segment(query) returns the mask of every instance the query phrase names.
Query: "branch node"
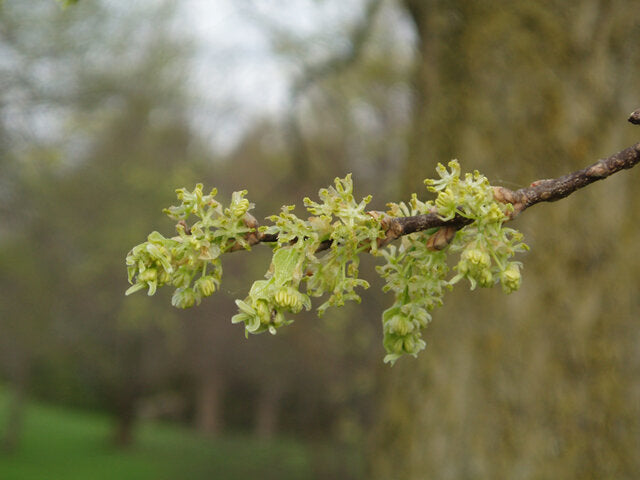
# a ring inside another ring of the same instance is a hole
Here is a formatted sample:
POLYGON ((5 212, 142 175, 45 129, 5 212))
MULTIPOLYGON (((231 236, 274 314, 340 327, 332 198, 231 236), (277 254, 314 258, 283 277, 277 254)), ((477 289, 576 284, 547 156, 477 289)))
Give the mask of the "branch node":
POLYGON ((426 245, 428 250, 433 251, 437 251, 442 250, 452 242, 458 229, 456 226, 444 226, 439 229, 432 235, 429 238, 426 245))

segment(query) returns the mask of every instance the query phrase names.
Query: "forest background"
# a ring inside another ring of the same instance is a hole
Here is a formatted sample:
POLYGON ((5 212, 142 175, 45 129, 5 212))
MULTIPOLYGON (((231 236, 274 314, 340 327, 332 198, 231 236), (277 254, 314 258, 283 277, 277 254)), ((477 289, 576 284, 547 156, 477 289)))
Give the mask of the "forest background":
MULTIPOLYGON (((377 478, 381 479, 466 478, 637 478, 640 473, 640 280, 638 171, 623 172, 559 202, 530 209, 514 222, 532 249, 524 256, 523 288, 507 297, 499 289, 451 292, 425 333, 428 347, 417 359, 405 358, 392 367, 382 364, 381 313, 391 302, 375 280, 360 304, 330 311, 322 319, 302 314, 283 332, 246 339, 241 328, 230 324, 235 302, 268 267, 268 248, 234 254, 226 261, 223 288, 199 307, 184 312, 171 308, 168 294, 126 296, 125 254, 154 229, 169 235, 174 227, 160 211, 175 201, 175 187, 218 186, 222 198, 246 187, 260 219, 307 196, 352 171, 358 197, 373 193, 372 209, 384 209, 386 201, 408 200, 411 191, 429 197, 420 180, 433 176, 435 165, 458 157, 465 171, 480 170, 494 183, 514 189, 581 168, 636 142, 639 133, 624 120, 640 103, 640 9, 634 0, 524 1, 437 1, 403 0, 262 2, 243 0, 230 7, 244 23, 239 34, 230 27, 225 50, 211 49, 226 36, 217 8, 200 10, 218 23, 196 23, 188 1, 85 1, 65 10, 56 1, 6 0, 0 4, 0 430, 0 478, 32 478, 44 470, 53 478, 72 478, 91 457, 90 472, 119 470, 119 478, 248 478, 377 478), (234 51, 235 40, 259 33, 265 43, 253 52, 234 51), (213 43, 202 45, 197 29, 219 28, 213 43)), ((364 261, 362 276, 373 273, 375 258, 364 261)))

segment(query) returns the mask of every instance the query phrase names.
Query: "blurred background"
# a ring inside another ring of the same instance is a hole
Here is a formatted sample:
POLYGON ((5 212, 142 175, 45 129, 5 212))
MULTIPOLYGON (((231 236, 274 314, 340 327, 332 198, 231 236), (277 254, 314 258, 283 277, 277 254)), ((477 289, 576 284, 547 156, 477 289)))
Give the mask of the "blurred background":
POLYGON ((269 268, 268 247, 226 258, 222 290, 197 308, 182 312, 170 307, 170 292, 126 297, 125 254, 153 229, 169 235, 175 227, 160 211, 175 201, 175 187, 218 186, 222 199, 246 187, 259 220, 316 192, 337 177, 353 171, 358 197, 374 193, 373 210, 410 197, 411 191, 428 198, 421 179, 433 176, 436 163, 459 158, 464 170, 480 169, 491 181, 514 189, 580 168, 637 142, 640 132, 624 120, 640 103, 640 9, 634 0, 521 1, 405 0, 211 0, 83 0, 66 10, 53 0, 5 0, 0 3, 0 479, 416 479, 640 479, 640 192, 640 171, 623 172, 555 204, 536 206, 514 222, 528 242, 522 289, 508 297, 497 289, 470 292, 462 285, 449 294, 425 334, 429 346, 417 359, 403 358, 392 368, 383 364, 381 312, 393 300, 379 293, 372 259, 365 259, 361 275, 373 279, 360 304, 328 312, 324 319, 302 314, 282 333, 245 338, 242 328, 229 324, 238 298, 269 268))

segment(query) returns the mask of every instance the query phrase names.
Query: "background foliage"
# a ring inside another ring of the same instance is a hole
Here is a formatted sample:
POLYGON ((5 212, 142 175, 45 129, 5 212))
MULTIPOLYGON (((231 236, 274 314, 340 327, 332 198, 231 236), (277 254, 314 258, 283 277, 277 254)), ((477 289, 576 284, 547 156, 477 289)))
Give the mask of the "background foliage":
MULTIPOLYGON (((637 478, 640 473, 640 374, 637 227, 640 203, 634 190, 638 171, 625 172, 555 204, 536 206, 514 222, 529 244, 521 290, 506 298, 499 290, 451 291, 427 332, 428 346, 418 359, 402 358, 390 369, 382 364, 381 314, 390 302, 374 283, 360 304, 329 310, 322 319, 304 314, 278 335, 245 339, 241 327, 230 323, 236 303, 269 266, 267 249, 229 255, 222 289, 198 308, 184 312, 168 307, 171 298, 126 297, 122 258, 153 229, 170 235, 174 226, 160 214, 179 186, 218 185, 221 199, 246 187, 259 219, 314 192, 353 171, 357 198, 374 191, 371 209, 383 210, 387 201, 408 201, 410 191, 431 198, 420 183, 438 164, 458 157, 466 170, 480 169, 492 182, 514 188, 580 168, 637 141, 637 132, 623 121, 639 101, 640 11, 632 0, 562 2, 385 0, 359 3, 337 22, 316 14, 313 28, 303 34, 276 21, 283 11, 264 12, 256 1, 242 1, 242 11, 255 19, 294 78, 291 101, 280 116, 255 118, 243 127, 239 140, 224 149, 206 139, 196 113, 202 102, 189 74, 196 63, 194 42, 172 2, 82 2, 62 10, 57 2, 5 1, 0 4, 0 376, 3 383, 1 427, 7 458, 0 461, 1 478, 23 478, 39 438, 57 438, 55 445, 74 445, 44 466, 51 473, 65 461, 80 466, 90 437, 99 452, 114 452, 107 441, 148 453, 132 462, 144 470, 167 453, 149 445, 148 428, 166 429, 168 445, 186 445, 175 456, 204 466, 190 478, 211 478, 205 460, 213 450, 232 463, 238 458, 289 458, 280 474, 294 478, 637 478), (28 398, 66 408, 63 413, 27 402, 28 398), (72 442, 47 429, 76 433, 72 442), (189 427, 175 432, 166 422, 189 427)), ((373 278, 373 259, 362 257, 360 277, 373 278)), ((341 1, 302 2, 310 9, 336 7, 341 1)), ((256 460, 268 473, 276 462, 256 460)))

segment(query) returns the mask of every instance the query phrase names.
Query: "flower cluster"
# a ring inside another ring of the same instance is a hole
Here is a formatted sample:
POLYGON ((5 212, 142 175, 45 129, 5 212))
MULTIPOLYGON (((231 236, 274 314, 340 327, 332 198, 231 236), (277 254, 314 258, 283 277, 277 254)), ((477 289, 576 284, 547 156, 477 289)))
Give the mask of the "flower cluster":
POLYGON ((321 316, 329 306, 342 306, 346 300, 360 300, 355 287, 369 288, 368 282, 358 278, 359 253, 366 250, 377 251, 377 240, 383 233, 379 223, 364 211, 370 196, 357 203, 353 196, 353 186, 350 175, 343 179, 336 178, 334 186, 319 191, 321 204, 305 198, 304 203, 311 216, 305 221, 293 214, 294 206, 285 206, 279 215, 270 217, 274 225, 260 229, 263 233, 277 234, 278 238, 271 264, 264 280, 255 281, 246 299, 236 301, 240 311, 231 321, 244 324, 247 333, 259 333, 267 330, 274 334, 280 326, 290 323, 284 316, 285 312, 297 313, 304 308, 308 310, 311 306, 311 298, 329 294, 329 298, 317 308, 321 316), (316 251, 325 243, 330 245, 326 252, 316 255, 316 251), (302 281, 306 282, 306 293, 300 292, 302 281))
POLYGON ((305 263, 304 252, 300 248, 282 247, 275 251, 270 268, 266 275, 267 279, 255 281, 246 300, 235 300, 240 312, 232 317, 232 323, 244 323, 246 333, 260 333, 266 330, 275 335, 277 328, 292 322, 284 317, 285 312, 298 313, 304 308, 308 310, 312 307, 309 296, 300 292, 298 288, 303 275, 303 268, 305 263))
POLYGON ((448 163, 450 172, 440 163, 437 168, 441 180, 426 180, 425 182, 430 190, 438 193, 435 203, 438 214, 445 218, 450 219, 457 215, 473 220, 471 224, 460 230, 456 235, 450 247, 452 253, 461 252, 459 261, 455 268, 458 273, 451 279, 450 284, 454 284, 464 278, 468 280, 472 290, 477 286, 490 287, 499 282, 506 293, 510 293, 518 289, 521 281, 520 271, 521 263, 509 260, 515 253, 528 250, 528 246, 522 242, 522 234, 513 229, 504 227, 504 223, 513 209, 513 205, 500 203, 496 201, 488 179, 476 171, 461 178, 459 163, 454 160, 448 163))
POLYGON ((126 291, 127 295, 146 288, 148 289, 148 294, 153 295, 158 287, 172 282, 172 275, 174 272, 171 250, 177 246, 177 242, 171 239, 167 239, 159 233, 154 231, 148 237, 148 241, 133 248, 127 256, 126 260, 129 282, 134 284, 126 291), (135 277, 136 282, 133 281, 135 277))
MULTIPOLYGON (((393 363, 401 356, 407 354, 415 356, 427 345, 422 338, 422 331, 431 319, 430 311, 441 304, 444 293, 449 287, 446 278, 448 272, 447 257, 445 252, 427 248, 428 239, 437 229, 413 234, 401 238, 399 247, 392 245, 383 250, 382 254, 386 261, 385 265, 377 267, 377 271, 386 281, 383 291, 392 291, 395 296, 394 304, 383 313, 383 345, 387 353, 383 361, 393 363)), ((434 207, 433 202, 421 202, 414 193, 409 203, 389 204, 388 215, 398 217, 430 213, 434 207)))
POLYGON ((445 251, 428 250, 426 243, 427 234, 414 234, 402 239, 400 247, 390 246, 383 254, 387 262, 384 266, 378 267, 378 272, 387 282, 383 290, 393 292, 395 296, 394 304, 383 313, 383 344, 387 353, 384 361, 393 363, 401 356, 405 354, 415 355, 427 345, 422 339, 422 331, 431 319, 430 311, 441 305, 444 293, 449 287, 446 277, 448 270, 445 251))
POLYGON ((303 199, 305 206, 310 213, 317 216, 310 219, 315 229, 320 232, 322 241, 330 242, 330 248, 324 253, 319 261, 311 263, 307 285, 309 294, 317 297, 329 292, 329 298, 317 309, 320 316, 331 306, 342 306, 348 300, 361 301, 360 297, 355 291, 355 287, 369 288, 369 282, 358 278, 359 254, 366 250, 377 255, 377 241, 384 236, 384 232, 378 220, 365 211, 366 206, 371 200, 371 196, 367 196, 359 202, 355 201, 353 194, 353 184, 349 173, 344 179, 335 178, 335 187, 320 190, 319 196, 323 203, 317 203, 307 198, 303 199))
POLYGON ((219 289, 222 272, 220 257, 225 252, 245 248, 265 237, 275 238, 272 261, 264 279, 254 282, 246 298, 236 301, 239 311, 232 319, 232 323, 243 323, 247 334, 268 331, 274 335, 278 328, 292 322, 285 315, 311 309, 311 297, 327 296, 317 310, 320 316, 331 306, 340 306, 349 300, 361 301, 356 288, 368 288, 370 283, 358 277, 359 255, 365 251, 381 256, 387 261, 376 269, 386 282, 383 290, 394 294, 394 304, 383 313, 383 344, 387 353, 384 361, 393 363, 403 355, 416 355, 426 346, 421 333, 431 319, 431 311, 442 304, 444 293, 464 278, 472 286, 490 287, 500 282, 506 294, 517 290, 521 283, 520 263, 511 260, 514 254, 528 249, 520 233, 503 225, 514 207, 495 201, 493 190, 486 178, 476 171, 462 176, 458 162, 454 160, 446 166, 437 165, 438 180, 424 180, 429 190, 437 194, 435 200, 423 202, 414 194, 408 203, 389 204, 388 217, 366 211, 370 196, 356 203, 351 176, 335 179, 334 185, 320 190, 318 202, 305 198, 304 205, 310 216, 305 220, 294 215, 295 206, 284 206, 279 214, 268 217, 273 224, 256 229, 257 224, 249 212, 253 206, 245 197, 246 191, 234 192, 229 206, 225 208, 215 200, 216 190, 205 196, 200 183, 193 191, 177 190, 181 204, 164 211, 177 222, 177 236, 166 238, 157 232, 149 234, 147 241, 133 248, 126 258, 130 287, 127 294, 144 289, 151 295, 161 286, 169 284, 176 287, 172 301, 174 306, 184 308, 193 306, 219 289), (436 228, 403 236, 398 245, 379 247, 385 237, 386 219, 436 213, 446 221, 460 216, 470 221, 456 232, 455 227, 436 228), (450 278, 450 253, 460 255, 453 267, 455 274, 450 278), (193 215, 197 218, 189 227, 187 222, 193 215))
POLYGON ((387 352, 385 362, 393 363, 401 356, 407 354, 415 355, 426 346, 421 337, 421 331, 431 319, 430 311, 441 304, 444 292, 465 277, 473 290, 476 286, 489 287, 500 281, 504 292, 509 293, 518 289, 520 284, 520 263, 508 261, 514 254, 528 248, 522 241, 522 235, 514 230, 503 226, 512 206, 498 203, 494 198, 493 190, 487 179, 476 171, 461 178, 460 165, 454 160, 449 163, 449 170, 440 164, 436 167, 440 180, 424 180, 430 191, 437 193, 436 200, 427 202, 420 202, 414 194, 409 204, 390 204, 389 215, 397 217, 437 212, 445 221, 460 216, 470 219, 472 223, 462 228, 452 236, 450 246, 440 250, 429 248, 429 236, 435 234, 438 229, 417 233, 403 237, 399 248, 391 246, 382 253, 388 263, 378 268, 379 274, 386 279, 385 291, 394 291, 395 303, 383 313, 383 344, 387 352), (448 268, 447 254, 461 252, 456 268, 457 274, 447 281, 448 268))
POLYGON ((204 194, 202 185, 198 184, 192 192, 182 189, 177 190, 177 197, 182 203, 178 206, 172 206, 164 211, 171 218, 180 222, 176 225, 177 235, 168 239, 156 231, 149 235, 147 241, 133 248, 127 256, 128 279, 132 286, 126 291, 127 295, 147 287, 149 295, 153 295, 158 287, 168 284, 176 287, 172 299, 172 304, 179 308, 188 308, 200 303, 202 298, 210 296, 219 288, 222 272, 220 255, 238 244, 249 249, 246 236, 254 230, 247 223, 247 212, 252 206, 245 197, 246 191, 234 192, 229 207, 225 209, 215 198, 217 192, 214 188, 209 194, 204 194), (192 215, 198 218, 188 229, 187 222, 192 215))

